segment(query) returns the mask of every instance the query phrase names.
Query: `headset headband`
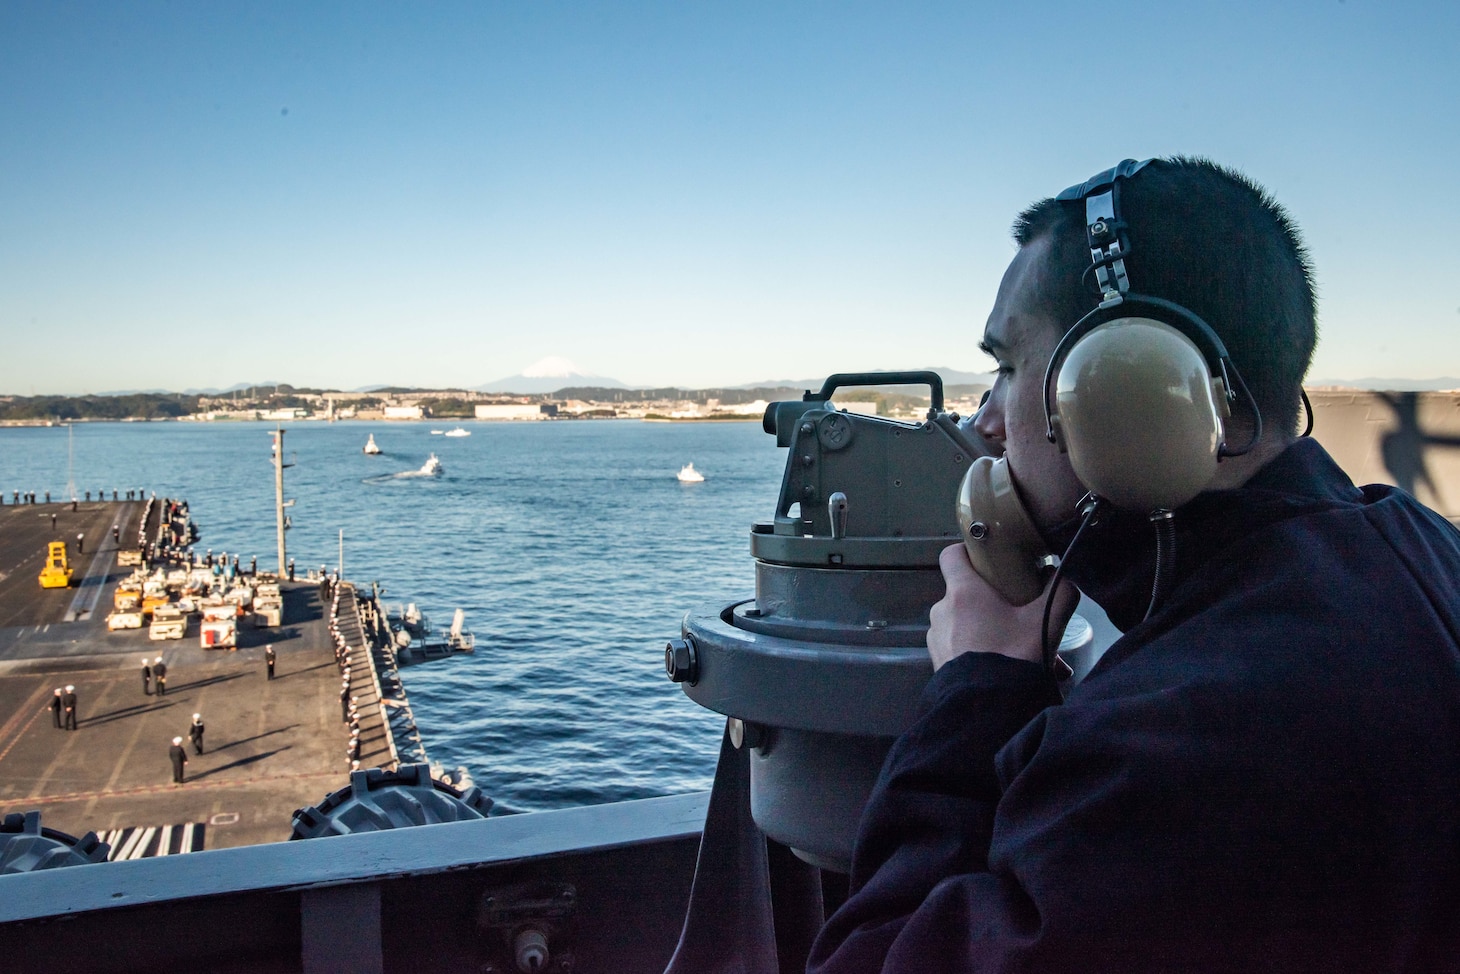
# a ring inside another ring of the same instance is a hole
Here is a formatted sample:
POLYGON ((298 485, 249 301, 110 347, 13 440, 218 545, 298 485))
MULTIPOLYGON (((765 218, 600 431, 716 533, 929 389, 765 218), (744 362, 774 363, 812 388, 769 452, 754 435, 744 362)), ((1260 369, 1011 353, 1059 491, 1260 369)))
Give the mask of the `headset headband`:
POLYGON ((1262 419, 1257 403, 1235 366, 1220 337, 1207 323, 1187 308, 1167 300, 1131 292, 1125 261, 1131 252, 1127 225, 1121 214, 1119 197, 1121 181, 1132 177, 1154 160, 1127 160, 1059 193, 1054 199, 1059 202, 1085 200, 1087 241, 1092 262, 1086 273, 1093 273, 1101 297, 1098 305, 1065 333, 1047 365, 1044 386, 1047 440, 1055 442, 1052 395, 1054 381, 1060 365, 1075 343, 1095 328, 1118 317, 1134 317, 1143 314, 1176 327, 1197 346, 1215 375, 1221 378, 1228 401, 1235 401, 1239 386, 1253 411, 1255 431, 1247 444, 1236 451, 1223 442, 1218 451, 1219 458, 1243 455, 1255 446, 1262 433, 1262 419))
POLYGON ((1138 162, 1128 159, 1077 186, 1068 188, 1055 198, 1060 201, 1085 199, 1087 239, 1090 248, 1092 267, 1101 296, 1101 308, 1120 303, 1130 289, 1125 266, 1125 257, 1129 250, 1126 224, 1119 217, 1118 196, 1121 180, 1132 176, 1146 166, 1150 160, 1138 162))

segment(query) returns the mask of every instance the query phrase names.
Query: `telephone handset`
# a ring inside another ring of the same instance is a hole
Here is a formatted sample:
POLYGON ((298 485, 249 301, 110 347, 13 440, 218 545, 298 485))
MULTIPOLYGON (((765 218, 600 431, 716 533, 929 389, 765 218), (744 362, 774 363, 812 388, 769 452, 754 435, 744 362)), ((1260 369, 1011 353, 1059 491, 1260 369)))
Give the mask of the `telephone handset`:
POLYGON ((957 513, 962 536, 970 561, 978 574, 1012 605, 1021 606, 1034 601, 1044 590, 1048 577, 1049 553, 1018 495, 1005 458, 981 457, 973 462, 963 479, 958 492, 957 513))

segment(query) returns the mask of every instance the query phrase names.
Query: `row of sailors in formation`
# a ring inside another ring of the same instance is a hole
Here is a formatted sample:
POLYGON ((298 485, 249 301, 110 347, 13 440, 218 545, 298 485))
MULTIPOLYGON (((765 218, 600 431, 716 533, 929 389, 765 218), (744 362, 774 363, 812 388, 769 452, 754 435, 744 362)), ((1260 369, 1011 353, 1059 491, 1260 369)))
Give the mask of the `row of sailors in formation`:
MULTIPOLYGON (((38 503, 51 504, 52 500, 51 491, 43 491, 43 501, 38 499, 38 493, 34 491, 22 491, 17 489, 12 492, 12 506, 19 506, 25 504, 34 505, 38 503)), ((144 495, 143 489, 125 491, 125 499, 129 501, 142 499, 144 495)), ((106 490, 99 490, 95 492, 98 501, 105 501, 106 490)), ((111 489, 112 501, 118 501, 120 497, 118 489, 111 489)), ((85 502, 90 502, 92 498, 92 491, 85 491, 84 496, 85 502)), ((74 511, 79 500, 73 496, 70 502, 74 511)), ((0 492, 0 504, 4 504, 4 495, 0 492)), ((186 506, 184 501, 184 511, 186 506)))
POLYGON ((352 771, 360 767, 361 745, 359 723, 359 706, 358 695, 351 694, 351 667, 349 659, 350 649, 338 625, 338 615, 340 598, 334 578, 321 571, 321 594, 329 590, 331 601, 329 628, 332 636, 337 663, 342 673, 342 684, 340 694, 343 721, 349 725, 349 736, 346 752, 352 771))

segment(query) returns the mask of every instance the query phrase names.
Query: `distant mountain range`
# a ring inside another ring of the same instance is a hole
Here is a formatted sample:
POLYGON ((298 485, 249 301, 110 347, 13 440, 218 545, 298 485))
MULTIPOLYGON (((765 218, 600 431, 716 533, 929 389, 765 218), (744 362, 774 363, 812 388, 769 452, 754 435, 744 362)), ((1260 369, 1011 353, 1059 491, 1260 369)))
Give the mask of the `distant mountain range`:
POLYGON ((549 357, 539 361, 518 374, 502 378, 476 387, 476 391, 498 393, 545 394, 569 387, 586 387, 624 389, 629 387, 618 380, 582 372, 571 361, 558 357, 549 357))
POLYGON ((189 388, 182 391, 158 388, 104 391, 94 394, 100 396, 158 395, 181 395, 218 396, 251 389, 268 389, 283 385, 284 383, 271 381, 255 383, 240 383, 221 389, 212 387, 206 388, 189 388))

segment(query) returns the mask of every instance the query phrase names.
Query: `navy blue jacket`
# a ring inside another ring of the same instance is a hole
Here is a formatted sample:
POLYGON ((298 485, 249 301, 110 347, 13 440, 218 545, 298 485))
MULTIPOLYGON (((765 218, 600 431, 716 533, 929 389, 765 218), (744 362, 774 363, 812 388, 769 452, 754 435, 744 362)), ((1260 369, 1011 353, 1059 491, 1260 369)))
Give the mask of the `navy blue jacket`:
POLYGON ((821 931, 809 967, 816 972, 1268 970, 1333 971, 1460 970, 1460 532, 1399 489, 1377 486, 1356 489, 1316 442, 1304 439, 1288 449, 1240 489, 1205 493, 1177 513, 1178 571, 1167 602, 1143 623, 1155 545, 1144 519, 1117 518, 1091 531, 1066 568, 1125 632, 1063 704, 1042 666, 993 654, 964 654, 941 668, 926 687, 919 719, 893 746, 864 816, 854 856, 850 898, 821 931))

